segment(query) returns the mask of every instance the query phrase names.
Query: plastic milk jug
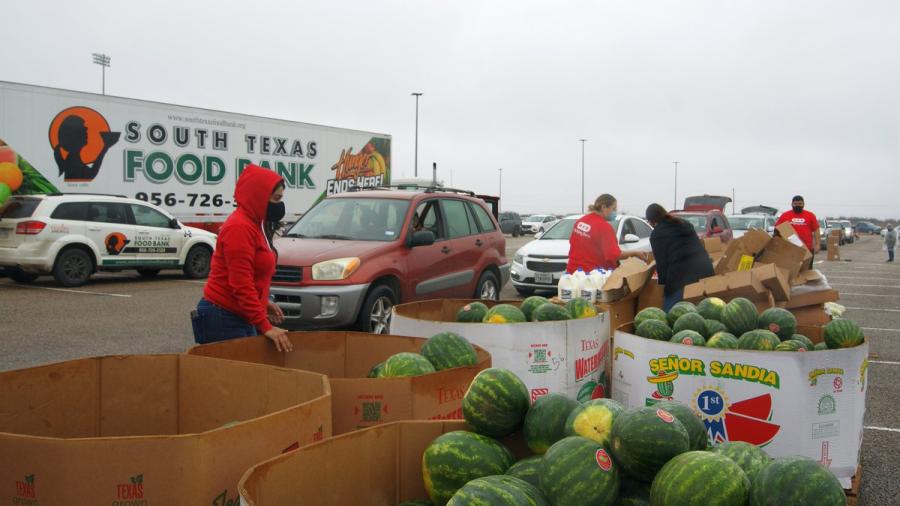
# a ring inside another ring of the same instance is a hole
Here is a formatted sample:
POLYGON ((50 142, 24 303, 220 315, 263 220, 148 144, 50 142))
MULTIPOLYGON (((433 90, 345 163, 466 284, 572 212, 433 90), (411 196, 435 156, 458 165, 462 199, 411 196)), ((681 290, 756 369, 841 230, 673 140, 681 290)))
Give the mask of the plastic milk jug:
POLYGON ((574 275, 569 273, 564 273, 558 283, 558 296, 561 301, 567 302, 575 298, 578 290, 578 284, 574 275))
POLYGON ((602 298, 602 289, 609 277, 609 272, 605 270, 595 269, 590 273, 589 278, 593 292, 593 301, 600 301, 602 298))
POLYGON ((590 275, 586 275, 579 285, 579 297, 594 303, 596 299, 596 295, 595 278, 594 274, 596 271, 595 269, 590 275))

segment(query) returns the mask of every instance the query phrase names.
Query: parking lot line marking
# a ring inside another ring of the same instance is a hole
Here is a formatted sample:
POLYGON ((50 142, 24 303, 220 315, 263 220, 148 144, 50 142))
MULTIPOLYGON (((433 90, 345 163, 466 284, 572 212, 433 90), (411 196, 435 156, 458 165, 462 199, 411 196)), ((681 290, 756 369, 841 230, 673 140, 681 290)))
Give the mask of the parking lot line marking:
POLYGON ((891 361, 870 360, 869 359, 869 363, 872 364, 895 365, 900 365, 900 362, 892 361, 891 361))
POLYGON ((878 331, 896 332, 900 332, 900 329, 891 329, 879 328, 861 327, 863 330, 878 331))
POLYGON ((77 290, 35 286, 11 284, 3 284, 2 286, 21 288, 37 289, 62 292, 67 293, 71 293, 91 295, 105 296, 127 298, 131 298, 131 294, 121 294, 97 292, 85 291, 77 290))
POLYGON ((900 295, 888 294, 877 294, 855 293, 848 293, 842 292, 841 295, 844 296, 856 296, 879 297, 900 297, 900 295))
POLYGON ((206 281, 185 280, 177 280, 185 283, 189 283, 194 284, 205 285, 206 281))
POLYGON ((884 431, 900 433, 900 429, 894 428, 881 427, 873 426, 865 426, 864 428, 867 430, 871 430, 884 431))
POLYGON ((874 287, 885 288, 900 289, 900 285, 890 285, 868 284, 863 284, 841 283, 833 283, 832 286, 840 286, 863 287, 874 287))
POLYGON ((853 307, 848 307, 848 306, 844 309, 851 310, 858 310, 877 311, 896 312, 900 312, 900 309, 885 309, 875 308, 853 307))

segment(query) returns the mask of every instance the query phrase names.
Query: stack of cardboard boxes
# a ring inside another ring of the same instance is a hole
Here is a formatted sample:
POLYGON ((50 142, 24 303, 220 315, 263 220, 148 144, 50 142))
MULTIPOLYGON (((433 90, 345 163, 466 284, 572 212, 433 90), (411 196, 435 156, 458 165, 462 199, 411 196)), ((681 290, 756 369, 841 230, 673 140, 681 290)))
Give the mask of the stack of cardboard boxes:
POLYGON ((840 247, 840 240, 843 234, 843 229, 838 229, 836 230, 832 230, 827 238, 827 260, 832 261, 841 261, 839 245, 840 247))

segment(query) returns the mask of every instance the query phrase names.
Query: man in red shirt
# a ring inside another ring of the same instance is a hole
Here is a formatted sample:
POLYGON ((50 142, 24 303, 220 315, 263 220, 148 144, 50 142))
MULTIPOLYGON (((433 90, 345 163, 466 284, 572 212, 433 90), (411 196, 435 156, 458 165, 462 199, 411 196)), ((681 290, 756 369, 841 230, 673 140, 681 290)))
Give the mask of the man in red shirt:
POLYGON ((611 223, 615 223, 617 215, 617 200, 609 194, 603 194, 597 198, 594 204, 588 207, 590 212, 575 222, 570 239, 569 261, 565 272, 572 273, 580 269, 586 273, 598 268, 611 270, 616 268, 620 259, 635 256, 646 260, 646 254, 642 252, 622 252, 619 247, 616 234, 611 223))
POLYGON ((799 195, 793 197, 792 202, 792 209, 782 214, 776 222, 776 226, 785 223, 790 223, 793 227, 797 235, 814 256, 820 247, 821 235, 818 220, 814 214, 804 209, 805 205, 804 198, 799 195))

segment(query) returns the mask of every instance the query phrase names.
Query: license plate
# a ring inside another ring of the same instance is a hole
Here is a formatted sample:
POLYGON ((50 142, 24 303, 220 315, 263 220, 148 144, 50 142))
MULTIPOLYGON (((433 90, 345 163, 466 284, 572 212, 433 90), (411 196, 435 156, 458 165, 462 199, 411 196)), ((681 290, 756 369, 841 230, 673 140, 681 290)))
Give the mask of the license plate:
POLYGON ((9 237, 10 233, 10 229, 0 229, 0 239, 5 239, 9 237))
POLYGON ((535 282, 542 284, 553 284, 553 273, 535 273, 535 282))

